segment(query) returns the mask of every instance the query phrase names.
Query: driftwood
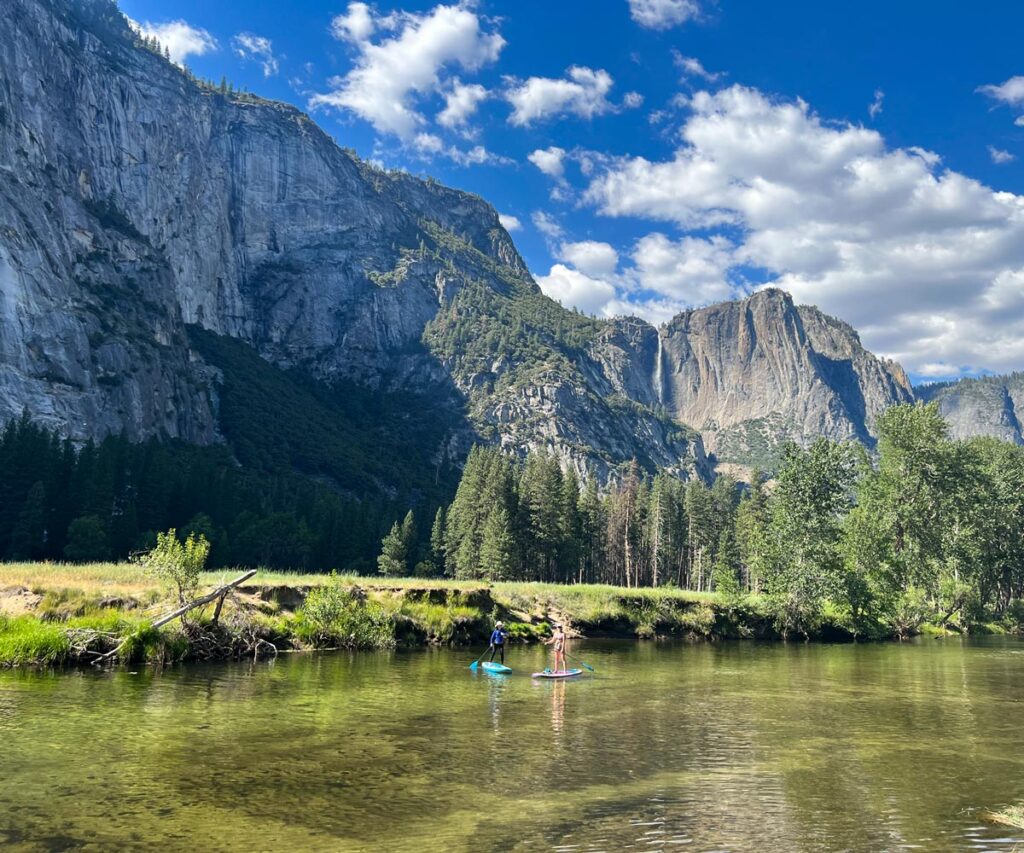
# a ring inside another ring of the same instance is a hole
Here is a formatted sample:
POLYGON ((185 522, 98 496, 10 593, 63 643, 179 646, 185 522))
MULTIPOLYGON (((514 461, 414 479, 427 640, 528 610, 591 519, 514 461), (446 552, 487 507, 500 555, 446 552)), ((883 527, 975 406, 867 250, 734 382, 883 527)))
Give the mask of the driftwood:
POLYGON ((194 609, 209 603, 250 578, 257 573, 257 569, 252 569, 227 584, 222 586, 207 594, 186 604, 174 611, 152 622, 152 628, 158 628, 194 609))
MULTIPOLYGON (((218 598, 222 599, 218 604, 218 614, 224 597, 230 591, 256 574, 257 570, 253 569, 248 571, 232 581, 199 598, 185 604, 168 614, 159 618, 152 623, 152 628, 159 628, 189 612, 218 598)), ((113 649, 98 657, 93 663, 97 665, 116 655, 131 638, 127 637, 113 649)))

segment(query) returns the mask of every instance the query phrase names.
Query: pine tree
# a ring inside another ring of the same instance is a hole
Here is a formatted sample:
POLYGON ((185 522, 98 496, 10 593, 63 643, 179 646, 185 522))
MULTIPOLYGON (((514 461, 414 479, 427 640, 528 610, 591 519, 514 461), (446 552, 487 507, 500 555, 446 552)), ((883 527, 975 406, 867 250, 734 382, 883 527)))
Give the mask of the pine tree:
POLYGON ((445 508, 443 505, 438 507, 431 530, 430 541, 431 555, 436 569, 438 573, 447 573, 444 550, 445 524, 445 508))
POLYGON ((706 589, 710 567, 714 530, 714 514, 710 490, 700 480, 692 480, 687 483, 685 494, 685 505, 687 522, 688 564, 686 585, 699 591, 706 589))
POLYGON ((498 504, 488 515, 483 528, 480 556, 480 570, 483 577, 493 581, 507 580, 512 577, 515 565, 515 544, 509 512, 505 506, 498 504))
POLYGON ((43 556, 46 543, 46 493, 42 481, 36 481, 30 489, 11 536, 11 558, 15 560, 37 560, 43 556))
POLYGON ((654 587, 664 582, 668 574, 671 538, 670 533, 671 503, 669 477, 660 472, 654 479, 652 484, 647 517, 647 531, 646 538, 650 552, 651 582, 654 587))
POLYGON ((536 579, 547 581, 556 581, 560 547, 562 543, 562 474, 557 460, 545 452, 528 456, 519 485, 519 512, 520 524, 526 539, 524 544, 536 564, 536 579))
POLYGON ((714 589, 729 600, 735 600, 740 594, 741 590, 738 576, 739 558, 734 529, 730 526, 722 529, 719 540, 713 573, 714 589))
POLYGON ((746 591, 756 593, 760 591, 767 554, 766 528, 768 519, 767 500, 763 483, 763 477, 759 472, 754 474, 749 491, 743 496, 737 509, 735 523, 735 534, 742 586, 746 591))
POLYGON ((578 500, 578 514, 580 521, 581 536, 579 582, 594 582, 602 575, 604 568, 604 546, 606 522, 604 508, 599 495, 596 478, 592 476, 588 479, 578 500))
POLYGON ((558 581, 563 583, 577 580, 580 572, 581 557, 583 546, 583 524, 579 509, 580 489, 579 479, 574 470, 570 468, 562 474, 562 490, 560 506, 560 536, 558 581))
POLYGON ((413 513, 410 509, 402 523, 396 521, 382 541, 381 552, 378 558, 378 569, 381 574, 392 576, 403 576, 409 574, 409 560, 411 549, 415 536, 415 529, 413 513))

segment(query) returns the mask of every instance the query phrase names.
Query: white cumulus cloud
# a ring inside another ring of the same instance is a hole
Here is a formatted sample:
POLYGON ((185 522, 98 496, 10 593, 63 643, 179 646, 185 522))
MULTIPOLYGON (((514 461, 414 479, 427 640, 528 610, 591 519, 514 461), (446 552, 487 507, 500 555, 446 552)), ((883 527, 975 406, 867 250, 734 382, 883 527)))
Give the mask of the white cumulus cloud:
POLYGON ((253 59, 261 63, 264 77, 269 77, 277 74, 279 69, 278 59, 273 55, 271 39, 247 32, 238 33, 233 39, 232 44, 236 55, 244 59, 253 59))
POLYGON ((444 93, 445 107, 437 116, 437 123, 450 129, 465 128, 468 121, 476 112, 481 102, 489 96, 487 90, 481 84, 464 84, 456 78, 452 82, 451 88, 444 93))
POLYGON ((855 125, 824 121, 804 102, 775 99, 749 87, 733 86, 714 94, 698 92, 691 99, 679 146, 670 159, 656 161, 630 156, 599 166, 583 197, 604 214, 674 223, 685 235, 678 240, 657 233, 638 242, 633 257, 635 278, 667 300, 710 301, 728 294, 730 278, 765 280, 789 290, 799 302, 815 304, 860 328, 866 346, 900 360, 911 372, 939 363, 974 369, 1019 369, 1024 363, 1024 196, 993 190, 978 181, 943 167, 938 155, 916 148, 889 148, 880 133, 855 125))
POLYGON ((446 71, 454 66, 472 72, 497 59, 505 43, 500 33, 484 31, 479 17, 466 5, 439 5, 421 14, 402 12, 380 17, 363 3, 351 3, 346 14, 335 19, 331 28, 335 35, 353 44, 358 52, 354 68, 345 75, 331 79, 331 91, 313 96, 310 107, 329 106, 350 111, 371 123, 379 132, 392 134, 405 141, 413 140, 427 122, 416 103, 416 97, 444 91, 446 71), (382 32, 391 33, 375 42, 371 39, 382 32))
POLYGON ((194 27, 182 19, 160 23, 144 22, 140 23, 128 17, 128 24, 145 38, 156 38, 168 51, 171 61, 179 65, 183 64, 186 58, 191 55, 200 56, 216 50, 218 46, 216 39, 205 29, 194 27))
POLYGON ((545 276, 535 276, 536 281, 544 293, 567 307, 575 307, 588 314, 606 314, 606 308, 616 297, 616 289, 613 284, 590 276, 557 262, 545 276))
POLYGON ((691 306, 726 300, 736 295, 727 278, 727 272, 735 263, 732 244, 726 238, 719 236, 708 238, 688 236, 673 241, 662 233, 654 232, 638 240, 631 255, 637 279, 640 286, 671 298, 676 302, 691 306))
POLYGON ((564 177, 564 161, 566 154, 565 149, 555 146, 544 149, 538 149, 529 154, 527 159, 543 173, 552 178, 559 180, 564 177))
POLYGON ((366 41, 371 37, 377 28, 376 18, 369 5, 364 2, 351 2, 348 7, 346 13, 338 15, 333 19, 331 27, 332 34, 338 39, 358 43, 366 41))
POLYGON ((578 270, 587 275, 597 277, 609 277, 615 275, 619 261, 618 252, 609 243, 597 241, 586 240, 575 242, 567 242, 560 245, 559 254, 561 259, 571 264, 578 270))
POLYGON ((521 229, 522 224, 518 217, 510 214, 499 214, 499 221, 506 231, 511 233, 521 229))
POLYGON ((491 152, 480 144, 468 149, 461 149, 455 146, 447 145, 438 135, 427 132, 420 132, 408 142, 408 148, 425 160, 430 160, 436 157, 444 157, 461 166, 480 165, 484 164, 505 165, 512 163, 509 159, 491 152))
POLYGON ((684 23, 700 16, 701 11, 700 4, 695 0, 629 0, 629 5, 631 16, 641 26, 653 29, 667 29, 684 23))
POLYGON ((556 116, 573 115, 586 119, 614 110, 614 105, 606 98, 613 85, 613 78, 603 69, 596 70, 580 66, 574 66, 568 69, 566 78, 531 77, 524 81, 513 81, 505 96, 514 108, 509 120, 513 125, 527 126, 539 120, 556 116))

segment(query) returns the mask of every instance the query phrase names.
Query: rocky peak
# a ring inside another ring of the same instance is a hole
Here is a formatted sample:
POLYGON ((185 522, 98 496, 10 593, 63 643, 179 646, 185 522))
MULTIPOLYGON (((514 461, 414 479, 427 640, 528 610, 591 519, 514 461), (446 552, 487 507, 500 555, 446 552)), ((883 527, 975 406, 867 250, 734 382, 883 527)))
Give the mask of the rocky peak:
POLYGON ((818 436, 873 442, 873 421, 888 405, 913 399, 903 369, 866 352, 852 327, 809 306, 796 306, 788 292, 768 287, 744 299, 681 312, 659 331, 637 321, 615 321, 596 343, 593 356, 601 364, 611 386, 700 430, 707 446, 721 461, 769 465, 781 441, 792 440, 804 443, 818 436))

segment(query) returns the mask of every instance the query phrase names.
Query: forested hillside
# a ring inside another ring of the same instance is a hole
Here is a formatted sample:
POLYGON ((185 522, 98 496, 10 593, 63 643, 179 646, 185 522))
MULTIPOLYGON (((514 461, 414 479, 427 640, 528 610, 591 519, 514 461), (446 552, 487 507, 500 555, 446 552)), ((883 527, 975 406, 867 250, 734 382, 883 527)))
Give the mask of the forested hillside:
POLYGON ((212 541, 211 564, 328 569, 332 567, 371 570, 380 539, 407 499, 400 502, 377 496, 345 497, 334 487, 285 470, 261 471, 240 468, 225 446, 198 447, 178 441, 131 442, 114 436, 79 448, 27 420, 10 423, 0 437, 0 555, 4 560, 66 560, 80 562, 125 558, 155 544, 156 533, 175 526, 184 535, 195 530, 212 541))
MULTIPOLYGON (((789 444, 775 478, 767 485, 760 476, 747 488, 722 475, 709 487, 697 480, 684 483, 663 474, 645 475, 633 464, 606 494, 599 494, 592 480, 582 488, 572 473, 563 474, 552 458, 534 454, 521 464, 492 448, 472 451, 453 503, 435 516, 429 552, 416 568, 466 578, 604 583, 629 586, 668 585, 735 596, 752 592, 767 596, 782 631, 813 633, 827 606, 837 609, 851 632, 864 635, 913 633, 926 618, 946 625, 984 622, 985 613, 1001 613, 1024 596, 1024 447, 990 438, 953 440, 935 404, 894 406, 880 417, 878 453, 874 459, 859 443, 819 439, 806 448, 789 444)), ((403 527, 397 523, 384 542, 381 570, 404 574, 413 570, 413 551, 403 552, 403 527)))

